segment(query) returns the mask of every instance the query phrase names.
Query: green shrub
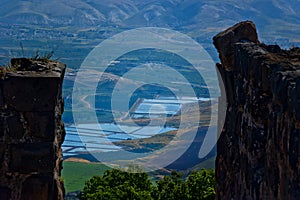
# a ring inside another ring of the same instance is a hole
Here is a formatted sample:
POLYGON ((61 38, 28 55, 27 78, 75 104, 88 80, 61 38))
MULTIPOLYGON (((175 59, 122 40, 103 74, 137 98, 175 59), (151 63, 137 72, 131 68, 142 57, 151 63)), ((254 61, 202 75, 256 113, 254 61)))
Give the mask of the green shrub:
POLYGON ((99 200, 97 199, 108 200, 112 199, 119 200, 148 200, 152 199, 159 200, 176 200, 180 199, 195 200, 213 200, 215 197, 215 183, 216 185, 214 170, 204 170, 192 172, 185 181, 180 174, 176 172, 172 172, 170 177, 165 175, 163 179, 156 181, 156 185, 152 184, 147 173, 139 171, 138 173, 127 172, 117 169, 112 169, 105 172, 103 176, 95 176, 86 182, 83 190, 79 195, 79 200, 99 200))

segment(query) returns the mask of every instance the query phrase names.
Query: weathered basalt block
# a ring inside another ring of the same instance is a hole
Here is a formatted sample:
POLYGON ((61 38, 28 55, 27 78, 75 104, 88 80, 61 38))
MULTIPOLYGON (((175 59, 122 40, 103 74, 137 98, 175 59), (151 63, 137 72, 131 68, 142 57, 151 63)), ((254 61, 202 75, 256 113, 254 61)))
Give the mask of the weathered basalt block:
POLYGON ((38 142, 36 143, 25 143, 10 145, 9 154, 10 154, 9 171, 12 172, 18 172, 23 174, 30 173, 35 173, 39 172, 44 173, 49 173, 53 171, 55 163, 55 149, 53 146, 53 142, 48 143, 44 142, 38 142))
POLYGON ((17 200, 21 199, 40 200, 64 199, 64 186, 60 179, 62 166, 62 153, 61 146, 65 136, 64 126, 61 118, 63 110, 62 89, 62 85, 65 69, 65 65, 61 63, 48 60, 35 60, 23 58, 21 59, 13 59, 12 64, 13 68, 10 70, 0 68, 0 157, 1 163, 0 170, 0 200, 6 200, 10 199, 17 200))
POLYGON ((24 114, 24 119, 27 123, 27 126, 31 136, 33 140, 53 141, 54 141, 55 135, 53 134, 55 130, 55 113, 53 112, 28 112, 24 114))
POLYGON ((220 33, 213 38, 214 44, 219 52, 220 52, 220 59, 222 60, 222 64, 225 69, 231 70, 234 66, 233 60, 234 54, 234 44, 237 42, 248 42, 259 43, 258 38, 256 31, 256 28, 253 22, 249 21, 245 21, 237 24, 230 28, 220 33))
POLYGON ((60 86, 60 77, 54 76, 51 74, 43 74, 35 75, 37 74, 19 72, 17 73, 9 73, 4 81, 3 87, 4 103, 9 107, 17 111, 25 112, 34 111, 53 111, 57 102, 58 92, 57 90, 60 86))
POLYGON ((22 139, 24 135, 25 129, 24 125, 21 120, 21 117, 19 113, 15 111, 11 111, 8 116, 7 115, 3 121, 5 123, 6 121, 6 131, 8 131, 11 133, 7 136, 13 140, 15 139, 18 140, 22 139))
POLYGON ((225 123, 217 145, 216 173, 217 183, 217 199, 271 199, 294 200, 298 199, 300 194, 300 108, 300 49, 282 50, 278 45, 267 45, 258 43, 254 24, 250 22, 242 22, 215 36, 214 41, 215 45, 219 52, 222 64, 217 65, 224 83, 227 97, 227 107, 225 123))
POLYGON ((39 199, 39 198, 44 199, 55 199, 52 192, 54 188, 53 187, 53 176, 49 175, 31 175, 27 180, 23 182, 21 196, 22 198, 20 199, 24 200, 39 199))

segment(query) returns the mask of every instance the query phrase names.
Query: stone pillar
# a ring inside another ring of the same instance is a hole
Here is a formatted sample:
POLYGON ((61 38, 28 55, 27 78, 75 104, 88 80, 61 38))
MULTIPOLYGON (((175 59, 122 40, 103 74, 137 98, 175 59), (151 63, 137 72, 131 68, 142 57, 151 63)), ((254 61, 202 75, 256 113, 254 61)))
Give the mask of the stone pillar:
POLYGON ((0 158, 1 162, 0 169, 0 200, 6 200, 10 199, 15 200, 46 200, 63 199, 64 195, 64 190, 63 183, 61 179, 62 159, 62 152, 61 148, 65 135, 64 126, 61 119, 63 111, 62 89, 62 85, 65 69, 65 65, 61 63, 48 60, 32 60, 23 58, 21 59, 12 59, 12 65, 11 69, 0 68, 0 158))
POLYGON ((239 199, 257 200, 266 199, 297 200, 300 195, 300 49, 282 50, 278 45, 265 45, 258 42, 255 26, 252 22, 247 21, 237 24, 214 37, 214 43, 219 52, 222 64, 217 65, 224 83, 227 97, 227 109, 225 122, 217 146, 216 173, 217 187, 216 191, 217 195, 216 199, 224 200, 239 199))

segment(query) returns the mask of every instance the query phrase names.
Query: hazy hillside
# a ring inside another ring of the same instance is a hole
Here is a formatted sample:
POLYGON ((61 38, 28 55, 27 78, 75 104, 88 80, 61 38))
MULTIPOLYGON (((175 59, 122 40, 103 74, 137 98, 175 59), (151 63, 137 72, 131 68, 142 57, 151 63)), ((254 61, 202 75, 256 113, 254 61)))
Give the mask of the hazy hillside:
POLYGON ((103 0, 99 1, 87 0, 76 0, 72 1, 64 0, 55 0, 51 1, 41 0, 31 0, 27 1, 11 0, 5 0, 0 7, 4 8, 0 14, 0 22, 4 24, 24 24, 44 26, 48 25, 53 27, 60 26, 102 26, 106 23, 110 23, 126 27, 143 26, 159 26, 178 27, 182 26, 191 28, 215 27, 226 26, 242 19, 251 19, 261 26, 277 24, 278 26, 283 25, 288 25, 290 26, 299 24, 300 20, 297 13, 300 8, 300 0, 294 0, 229 0, 225 1, 221 0, 149 0, 145 1, 135 0, 103 0))
POLYGON ((104 39, 128 29, 148 26, 163 27, 177 30, 190 36, 206 48, 216 62, 219 58, 212 44, 212 36, 241 20, 251 20, 255 22, 262 42, 279 44, 284 48, 300 45, 300 18, 298 14, 300 7, 300 0, 193 0, 103 0, 99 1, 93 0, 54 0, 50 1, 42 0, 29 0, 25 1, 15 0, 2 0, 0 16, 0 63, 7 63, 10 57, 32 56, 37 49, 41 52, 55 50, 55 56, 73 68, 77 68, 90 51, 104 39), (20 43, 23 44, 25 55, 21 52, 20 43))

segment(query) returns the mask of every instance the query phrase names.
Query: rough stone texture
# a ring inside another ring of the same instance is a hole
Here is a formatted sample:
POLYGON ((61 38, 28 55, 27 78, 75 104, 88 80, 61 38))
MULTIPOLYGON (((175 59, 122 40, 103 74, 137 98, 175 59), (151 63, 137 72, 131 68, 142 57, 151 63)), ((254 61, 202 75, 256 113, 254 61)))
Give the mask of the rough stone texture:
POLYGON ((300 49, 282 50, 279 46, 259 44, 253 23, 249 22, 242 22, 214 37, 214 43, 220 54, 222 64, 217 65, 224 83, 227 96, 227 107, 225 123, 220 136, 217 146, 216 172, 217 186, 217 199, 271 199, 294 200, 299 199, 300 193, 300 49), (245 35, 242 30, 248 29, 250 23, 254 31, 249 31, 245 35), (244 35, 243 41, 240 41, 240 35, 244 35), (222 44, 222 40, 227 42, 222 44))
POLYGON ((31 176, 23 182, 21 195, 21 199, 23 200, 40 199, 44 198, 45 199, 56 199, 56 195, 54 196, 53 197, 53 192, 49 192, 54 190, 54 186, 53 177, 52 175, 33 175, 31 176))
POLYGON ((234 44, 237 42, 248 42, 259 43, 258 38, 256 31, 256 28, 253 22, 249 21, 245 21, 237 24, 230 28, 220 33, 214 37, 214 44, 218 51, 223 53, 219 54, 220 59, 221 59, 223 67, 226 69, 231 70, 234 65, 233 60, 234 62, 234 44))
POLYGON ((0 169, 0 200, 6 200, 10 199, 15 200, 25 199, 32 200, 51 200, 64 198, 64 188, 63 184, 60 180, 62 165, 62 155, 61 146, 65 136, 64 126, 61 119, 63 110, 62 89, 62 83, 65 71, 65 65, 61 63, 47 60, 33 60, 22 58, 22 59, 12 59, 13 70, 7 70, 1 73, 0 80, 0 158, 1 162, 0 169))

